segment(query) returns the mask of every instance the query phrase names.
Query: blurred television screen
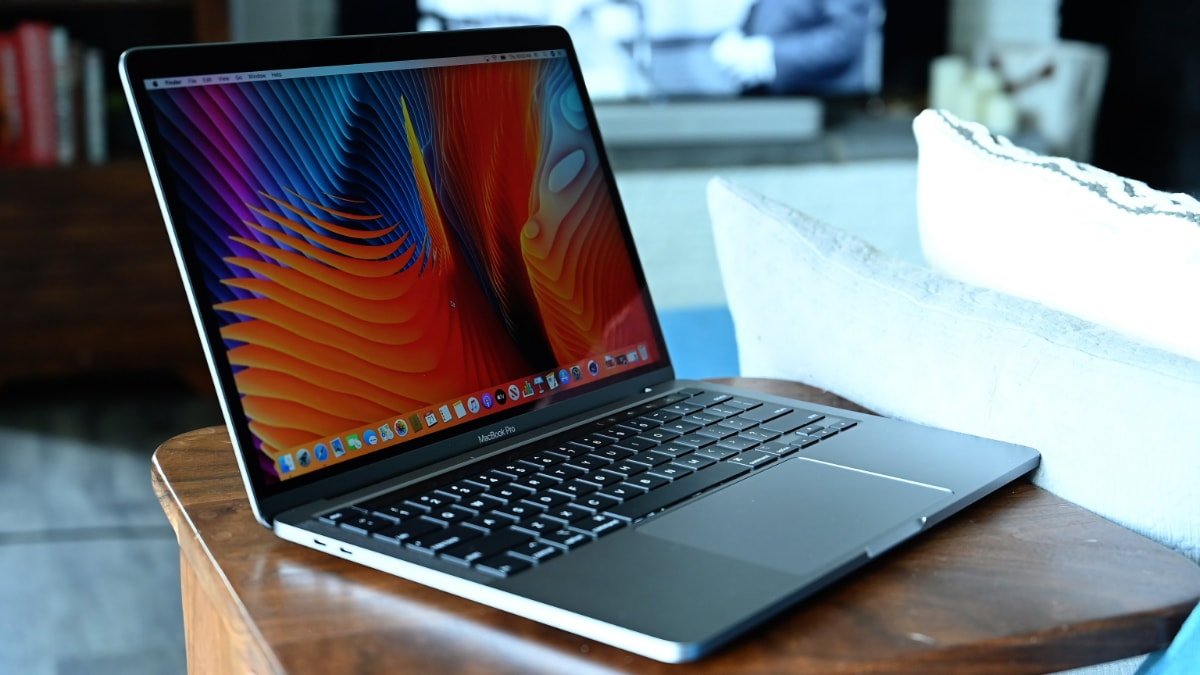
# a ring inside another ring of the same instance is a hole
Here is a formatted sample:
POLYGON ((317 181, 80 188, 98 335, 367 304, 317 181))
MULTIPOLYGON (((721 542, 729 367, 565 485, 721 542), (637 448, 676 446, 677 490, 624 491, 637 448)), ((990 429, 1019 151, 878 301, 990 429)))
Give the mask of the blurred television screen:
POLYGON ((882 83, 883 0, 726 0, 721 3, 701 0, 418 0, 418 30, 439 30, 551 23, 565 27, 573 38, 590 95, 595 99, 615 101, 767 95, 848 95, 877 93, 882 83))

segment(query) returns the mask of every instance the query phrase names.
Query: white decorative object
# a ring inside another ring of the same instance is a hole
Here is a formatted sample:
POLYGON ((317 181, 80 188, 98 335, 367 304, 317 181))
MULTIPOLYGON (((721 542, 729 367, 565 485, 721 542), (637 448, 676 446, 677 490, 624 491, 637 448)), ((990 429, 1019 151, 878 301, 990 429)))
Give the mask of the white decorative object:
MULTIPOLYGON (((1160 193, 1142 184, 1066 159, 1040 156, 993 137, 981 126, 959 120, 944 112, 925 111, 915 119, 914 128, 919 147, 918 178, 918 217, 924 255, 933 268, 960 280, 1030 299, 1110 328, 1157 347, 1200 360, 1200 235, 1200 204, 1188 195, 1160 193)), ((1199 437, 1193 447, 1200 453, 1199 437)))
MULTIPOLYGON (((1200 561, 1200 363, 1135 342, 1109 330, 1029 301, 955 281, 933 271, 893 259, 847 233, 822 224, 745 189, 714 178, 707 190, 718 258, 734 323, 743 376, 788 378, 831 390, 885 415, 1036 447, 1044 455, 1034 483, 1200 561)), ((996 207, 993 202, 974 203, 973 214, 996 207)))

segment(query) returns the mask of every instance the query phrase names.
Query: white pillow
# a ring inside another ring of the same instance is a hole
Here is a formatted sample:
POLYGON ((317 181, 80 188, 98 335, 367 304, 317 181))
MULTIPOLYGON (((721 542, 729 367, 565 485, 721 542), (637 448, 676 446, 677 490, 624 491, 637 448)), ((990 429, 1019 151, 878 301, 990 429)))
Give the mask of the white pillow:
POLYGON ((1103 325, 1156 346, 1200 360, 1200 203, 1187 195, 1158 192, 1145 185, 1071 160, 1041 156, 991 136, 983 126, 959 120, 946 112, 926 110, 913 123, 919 148, 917 205, 922 247, 931 267, 960 280, 1027 298, 1103 325))
POLYGON ((1143 345, 1094 324, 1015 297, 966 284, 889 257, 854 236, 822 224, 745 189, 714 178, 708 190, 717 254, 734 323, 742 375, 796 380, 829 390, 885 415, 1035 447, 1044 455, 1033 482, 1059 495, 1200 560, 1200 362, 1143 345))

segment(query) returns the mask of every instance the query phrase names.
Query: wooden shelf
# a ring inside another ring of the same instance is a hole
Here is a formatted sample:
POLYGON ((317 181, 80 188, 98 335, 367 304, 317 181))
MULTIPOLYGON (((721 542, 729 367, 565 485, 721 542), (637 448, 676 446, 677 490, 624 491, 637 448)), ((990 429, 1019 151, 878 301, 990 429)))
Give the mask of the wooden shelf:
MULTIPOLYGON (((0 384, 33 377, 138 371, 172 371, 201 386, 209 387, 202 352, 147 170, 139 156, 100 166, 76 166, 56 168, 0 168, 0 293, 7 303, 0 324, 0 384)), ((175 27, 192 25, 190 34, 197 41, 225 40, 228 36, 228 0, 0 0, 0 22, 43 18, 66 26, 68 30, 85 36, 137 12, 139 22, 161 29, 164 24, 152 20, 160 9, 171 10, 175 27)), ((176 34, 136 33, 137 39, 164 41, 187 39, 176 34)), ((119 44, 134 34, 99 43, 115 55, 130 44, 119 44)))

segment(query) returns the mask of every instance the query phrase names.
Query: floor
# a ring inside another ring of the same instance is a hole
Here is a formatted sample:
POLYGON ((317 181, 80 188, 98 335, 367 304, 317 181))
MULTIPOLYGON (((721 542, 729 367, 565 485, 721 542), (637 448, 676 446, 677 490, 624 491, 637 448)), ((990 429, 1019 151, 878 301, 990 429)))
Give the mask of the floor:
MULTIPOLYGON (((222 422, 215 401, 189 393, 182 385, 162 378, 124 378, 47 383, 0 389, 0 512, 9 519, 0 528, 0 672, 33 675, 88 673, 180 673, 186 671, 179 600, 177 545, 149 486, 149 460, 154 447, 176 433, 222 422)), ((827 151, 813 156, 820 164, 684 168, 641 166, 623 159, 618 178, 658 309, 675 314, 664 320, 672 350, 685 363, 681 375, 710 376, 737 369, 730 326, 720 322, 724 301, 704 204, 704 187, 710 176, 720 173, 831 222, 838 222, 902 256, 920 258, 912 243, 915 214, 910 213, 915 173, 911 159, 915 151, 906 124, 890 124, 826 139, 827 151), (863 160, 871 156, 896 159, 824 163, 840 159, 863 160), (716 345, 723 361, 704 357, 716 345), (719 325, 715 331, 697 331, 699 325, 719 325)))
POLYGON ((175 538, 149 486, 149 458, 156 445, 174 434, 221 421, 215 401, 192 394, 174 382, 157 379, 47 383, 0 394, 0 512, 9 515, 8 525, 0 527, 0 672, 29 675, 89 673, 156 674, 185 672, 177 554, 175 538))

